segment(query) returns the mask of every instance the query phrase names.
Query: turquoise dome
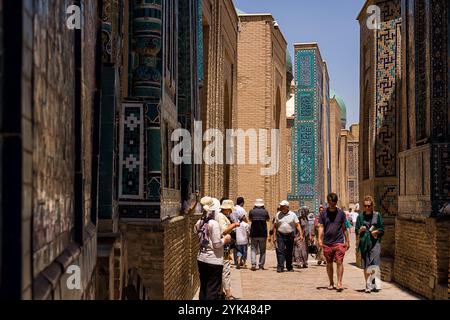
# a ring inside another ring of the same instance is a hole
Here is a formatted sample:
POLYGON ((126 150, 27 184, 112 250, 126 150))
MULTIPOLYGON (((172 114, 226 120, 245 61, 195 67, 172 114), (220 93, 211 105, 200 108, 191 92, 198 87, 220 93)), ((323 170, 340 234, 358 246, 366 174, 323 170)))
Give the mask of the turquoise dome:
POLYGON ((346 105, 343 99, 343 98, 336 94, 334 90, 331 90, 330 93, 330 98, 332 99, 334 98, 337 102, 340 108, 341 116, 341 121, 344 127, 346 126, 347 116, 347 112, 346 105))

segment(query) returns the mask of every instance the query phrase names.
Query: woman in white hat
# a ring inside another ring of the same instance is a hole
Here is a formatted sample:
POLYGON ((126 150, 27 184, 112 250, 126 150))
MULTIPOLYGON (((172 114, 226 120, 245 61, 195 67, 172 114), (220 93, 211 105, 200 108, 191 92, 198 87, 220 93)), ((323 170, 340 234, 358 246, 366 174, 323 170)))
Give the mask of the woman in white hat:
POLYGON ((219 224, 215 219, 216 212, 220 210, 219 202, 210 197, 203 197, 200 202, 203 206, 205 213, 201 219, 195 225, 194 230, 198 236, 200 249, 197 258, 198 266, 200 277, 200 287, 199 300, 218 300, 222 282, 223 264, 223 251, 224 245, 228 244, 231 240, 231 236, 227 235, 223 236, 220 230, 219 224))

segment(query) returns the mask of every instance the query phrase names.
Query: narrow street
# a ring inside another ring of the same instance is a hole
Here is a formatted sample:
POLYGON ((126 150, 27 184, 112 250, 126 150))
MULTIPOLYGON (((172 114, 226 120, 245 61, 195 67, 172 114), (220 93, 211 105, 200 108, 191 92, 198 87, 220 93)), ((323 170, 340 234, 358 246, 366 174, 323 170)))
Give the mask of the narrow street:
POLYGON ((358 267, 354 234, 344 262, 344 291, 330 290, 326 268, 310 257, 309 268, 278 274, 276 251, 269 245, 264 270, 251 271, 250 248, 245 269, 231 268, 232 296, 246 300, 450 300, 450 75, 450 0, 355 0, 351 1, 265 0, 0 0, 0 300, 124 300, 157 301, 216 300, 222 286, 231 299, 228 260, 223 273, 219 273, 232 236, 242 256, 248 241, 266 237, 270 229, 289 236, 299 224, 304 230, 321 222, 326 243, 342 242, 343 222, 361 229, 361 246, 366 266, 376 266, 385 282, 380 292, 367 294, 363 270, 358 267))
POLYGON ((276 255, 274 250, 267 251, 266 270, 262 271, 252 271, 249 269, 242 269, 238 270, 232 267, 232 291, 234 296, 246 300, 418 300, 418 297, 395 284, 383 282, 381 292, 368 294, 364 293, 364 282, 362 270, 355 266, 355 238, 353 233, 351 236, 352 246, 344 261, 345 265, 344 278, 344 291, 339 293, 334 290, 331 291, 327 290, 328 282, 325 265, 318 266, 314 259, 310 257, 309 269, 300 269, 294 268, 295 272, 276 273, 276 255))

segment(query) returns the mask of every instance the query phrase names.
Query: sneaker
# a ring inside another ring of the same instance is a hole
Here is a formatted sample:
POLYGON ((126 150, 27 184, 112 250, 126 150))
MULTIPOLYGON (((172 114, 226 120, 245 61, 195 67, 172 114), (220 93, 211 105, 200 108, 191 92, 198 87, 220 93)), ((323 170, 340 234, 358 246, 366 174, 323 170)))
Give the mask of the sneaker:
POLYGON ((266 270, 263 266, 259 266, 259 270, 266 270))
POLYGON ((282 273, 285 271, 282 269, 277 269, 277 273, 282 273))
POLYGON ((365 289, 365 293, 371 293, 371 290, 367 288, 365 289))
POLYGON ((256 266, 252 266, 251 271, 256 271, 256 269, 257 271, 256 266))
POLYGON ((287 271, 290 272, 294 272, 294 271, 293 267, 292 269, 288 269, 287 271))

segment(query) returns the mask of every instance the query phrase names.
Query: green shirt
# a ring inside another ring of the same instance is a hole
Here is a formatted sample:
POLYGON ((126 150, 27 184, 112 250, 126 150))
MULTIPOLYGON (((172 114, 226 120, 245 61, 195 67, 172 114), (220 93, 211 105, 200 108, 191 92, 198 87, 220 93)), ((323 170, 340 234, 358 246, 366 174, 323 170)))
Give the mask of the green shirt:
POLYGON ((356 223, 355 229, 355 233, 360 236, 360 241, 358 249, 363 253, 374 246, 377 242, 381 242, 381 239, 384 233, 384 223, 381 214, 377 212, 377 219, 376 223, 372 224, 373 214, 368 216, 362 213, 358 217, 356 223), (372 226, 379 231, 379 233, 377 238, 372 237, 369 231, 371 225, 372 226), (362 226, 369 226, 364 234, 360 234, 359 230, 360 230, 362 226))

